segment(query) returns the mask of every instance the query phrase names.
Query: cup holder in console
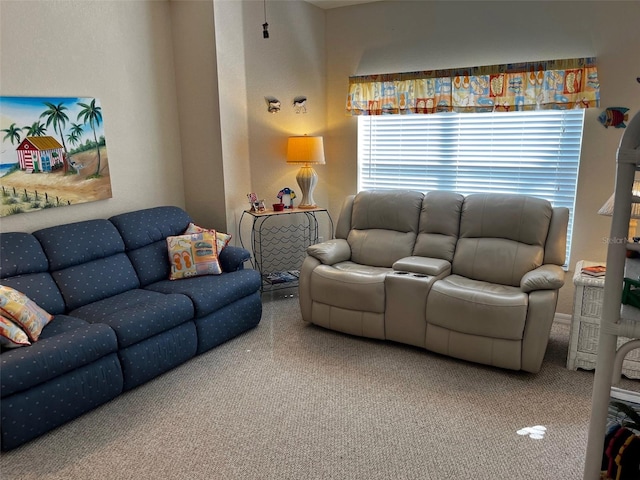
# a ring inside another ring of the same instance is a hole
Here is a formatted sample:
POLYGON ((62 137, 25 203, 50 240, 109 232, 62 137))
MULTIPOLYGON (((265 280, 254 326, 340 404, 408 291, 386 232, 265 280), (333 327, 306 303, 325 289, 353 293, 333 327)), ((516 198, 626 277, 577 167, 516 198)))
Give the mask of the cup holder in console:
POLYGON ((403 271, 394 271, 393 273, 394 275, 398 275, 409 276, 417 278, 428 278, 429 276, 430 275, 414 273, 403 271))

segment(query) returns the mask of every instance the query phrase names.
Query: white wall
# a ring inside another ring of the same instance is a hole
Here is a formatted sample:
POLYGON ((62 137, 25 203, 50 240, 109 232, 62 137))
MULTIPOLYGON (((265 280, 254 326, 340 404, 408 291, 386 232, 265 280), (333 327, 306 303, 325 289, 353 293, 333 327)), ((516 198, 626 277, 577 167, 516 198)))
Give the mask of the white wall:
POLYGON ((610 218, 597 215, 597 211, 612 193, 615 169, 615 153, 621 134, 620 129, 605 129, 596 118, 606 106, 626 106, 634 114, 640 107, 640 85, 635 80, 640 74, 640 2, 487 2, 383 1, 376 3, 328 10, 326 16, 327 86, 328 95, 327 134, 332 162, 327 165, 332 211, 337 213, 340 199, 357 189, 357 121, 355 117, 346 117, 344 111, 349 76, 369 74, 484 65, 537 60, 591 56, 597 56, 601 86, 601 109, 588 109, 586 116, 576 204, 573 242, 567 282, 561 291, 558 312, 571 314, 573 292, 572 277, 574 264, 581 259, 600 261, 606 259, 606 245, 603 239, 609 234, 610 218))
POLYGON ((227 232, 224 167, 223 163, 219 97, 213 0, 171 0, 170 7, 174 57, 184 182, 185 207, 196 223, 227 232))
MULTIPOLYGON (((300 134, 324 135, 326 122, 325 48, 324 37, 324 11, 305 2, 270 0, 266 2, 270 38, 263 39, 264 5, 263 0, 216 0, 214 4, 220 99, 220 112, 223 148, 225 185, 227 192, 227 220, 237 233, 241 212, 248 207, 246 193, 255 192, 268 206, 279 201, 276 196, 281 189, 289 187, 299 192, 295 177, 300 167, 285 164, 287 136, 300 134), (291 100, 299 95, 308 96, 307 113, 295 114, 291 100), (277 97, 283 105, 279 114, 268 113, 266 96, 277 97)), ((319 205, 328 204, 325 165, 314 166, 320 178, 314 196, 319 205)), ((243 227, 245 244, 250 235, 247 230, 250 222, 244 222, 243 227)))
POLYGON ((20 1, 2 0, 0 4, 0 94, 8 96, 83 96, 100 98, 109 158, 113 199, 1 218, 0 230, 5 231, 29 231, 57 224, 93 218, 104 218, 121 212, 164 204, 184 206, 183 180, 175 80, 172 49, 169 2, 141 1, 20 1))

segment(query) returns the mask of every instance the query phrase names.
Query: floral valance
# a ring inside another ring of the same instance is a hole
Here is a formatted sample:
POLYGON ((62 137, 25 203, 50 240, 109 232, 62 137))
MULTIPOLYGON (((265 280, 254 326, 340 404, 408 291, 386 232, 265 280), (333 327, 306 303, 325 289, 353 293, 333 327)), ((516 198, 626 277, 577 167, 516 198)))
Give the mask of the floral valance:
POLYGON ((595 58, 579 58, 441 70, 350 77, 346 109, 349 115, 424 114, 442 112, 476 112, 522 110, 587 108, 599 106, 599 83, 595 58))

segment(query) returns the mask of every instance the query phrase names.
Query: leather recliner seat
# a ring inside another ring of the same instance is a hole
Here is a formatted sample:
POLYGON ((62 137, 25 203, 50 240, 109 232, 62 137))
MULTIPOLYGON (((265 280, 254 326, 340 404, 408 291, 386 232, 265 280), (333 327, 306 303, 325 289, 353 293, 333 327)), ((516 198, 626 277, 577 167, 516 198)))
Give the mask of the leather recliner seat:
POLYGON ((465 197, 452 192, 434 191, 424 195, 418 191, 364 191, 345 200, 336 228, 336 238, 310 247, 301 269, 299 294, 303 320, 328 328, 351 334, 411 344, 453 357, 509 369, 537 372, 541 366, 555 312, 559 288, 563 285, 568 209, 552 207, 548 201, 530 196, 502 194, 476 194, 465 197))

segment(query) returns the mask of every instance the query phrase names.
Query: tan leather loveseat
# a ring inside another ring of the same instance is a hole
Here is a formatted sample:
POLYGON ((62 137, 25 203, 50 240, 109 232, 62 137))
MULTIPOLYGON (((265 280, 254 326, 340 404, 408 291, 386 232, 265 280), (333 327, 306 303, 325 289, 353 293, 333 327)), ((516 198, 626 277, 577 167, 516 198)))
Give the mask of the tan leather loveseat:
POLYGON ((425 195, 419 192, 394 190, 390 191, 365 191, 345 199, 336 228, 336 238, 310 247, 301 269, 299 295, 303 321, 351 334, 406 343, 453 357, 509 369, 538 373, 543 360, 556 307, 559 288, 563 285, 568 209, 554 207, 546 200, 529 196, 500 194, 474 194, 465 197, 452 192, 434 191, 425 195))

